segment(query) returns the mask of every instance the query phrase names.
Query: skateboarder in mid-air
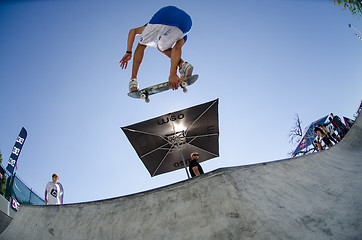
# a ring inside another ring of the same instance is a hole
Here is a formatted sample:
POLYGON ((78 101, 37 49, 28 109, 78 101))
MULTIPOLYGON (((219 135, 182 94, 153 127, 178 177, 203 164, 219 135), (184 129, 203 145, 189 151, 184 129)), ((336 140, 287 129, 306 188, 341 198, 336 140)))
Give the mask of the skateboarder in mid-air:
POLYGON ((136 35, 142 35, 134 53, 131 79, 129 83, 129 92, 135 92, 139 90, 139 85, 137 79, 138 71, 144 56, 144 52, 147 46, 157 47, 159 51, 169 58, 171 61, 169 80, 169 85, 173 90, 177 89, 181 81, 181 78, 192 76, 193 66, 187 62, 183 61, 181 57, 182 52, 181 50, 187 39, 187 34, 190 30, 192 25, 191 17, 184 11, 174 6, 168 6, 162 8, 154 14, 149 23, 143 26, 129 30, 127 45, 127 49, 126 53, 120 61, 120 67, 125 70, 132 57, 132 48, 136 35), (177 74, 177 69, 179 69, 180 77, 177 74))

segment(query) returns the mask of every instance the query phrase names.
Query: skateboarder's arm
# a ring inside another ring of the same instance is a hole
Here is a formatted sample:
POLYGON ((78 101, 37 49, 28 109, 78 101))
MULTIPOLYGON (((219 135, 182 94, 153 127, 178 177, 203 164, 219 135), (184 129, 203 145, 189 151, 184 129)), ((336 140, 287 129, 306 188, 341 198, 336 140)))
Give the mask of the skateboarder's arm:
POLYGON ((196 176, 199 176, 200 174, 200 173, 197 166, 194 166, 192 169, 196 176))
POLYGON ((127 46, 126 54, 123 57, 120 62, 120 66, 122 69, 126 69, 128 64, 128 61, 131 60, 132 56, 132 52, 133 44, 135 40, 136 35, 141 34, 143 31, 145 27, 146 26, 140 26, 142 27, 135 28, 130 30, 128 35, 127 46))
POLYGON ((47 203, 47 190, 45 190, 45 199, 44 197, 45 200, 46 205, 47 203))
POLYGON ((132 51, 133 45, 136 35, 138 35, 142 33, 145 28, 145 26, 140 26, 142 27, 135 28, 130 30, 128 36, 127 47, 127 51, 133 52, 132 51))

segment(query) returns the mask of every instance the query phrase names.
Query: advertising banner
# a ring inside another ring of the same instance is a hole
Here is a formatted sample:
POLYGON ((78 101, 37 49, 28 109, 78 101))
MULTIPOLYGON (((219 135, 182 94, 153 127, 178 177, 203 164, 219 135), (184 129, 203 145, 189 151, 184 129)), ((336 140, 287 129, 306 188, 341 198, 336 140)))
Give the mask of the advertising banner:
POLYGON ((11 152, 10 159, 9 157, 8 165, 6 168, 10 173, 12 175, 16 166, 17 162, 19 156, 24 143, 27 136, 27 132, 25 128, 23 127, 20 132, 19 136, 18 136, 14 146, 11 152))

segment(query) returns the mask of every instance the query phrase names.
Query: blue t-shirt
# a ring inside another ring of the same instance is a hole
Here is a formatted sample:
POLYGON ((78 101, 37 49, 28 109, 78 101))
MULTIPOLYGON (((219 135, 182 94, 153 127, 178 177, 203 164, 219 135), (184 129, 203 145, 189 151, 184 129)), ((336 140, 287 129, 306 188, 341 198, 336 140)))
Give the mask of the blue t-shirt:
POLYGON ((162 8, 157 12, 156 12, 149 22, 151 24, 161 24, 170 26, 174 26, 178 28, 185 34, 190 31, 192 25, 192 21, 190 16, 184 11, 176 7, 172 6, 167 6, 162 8))

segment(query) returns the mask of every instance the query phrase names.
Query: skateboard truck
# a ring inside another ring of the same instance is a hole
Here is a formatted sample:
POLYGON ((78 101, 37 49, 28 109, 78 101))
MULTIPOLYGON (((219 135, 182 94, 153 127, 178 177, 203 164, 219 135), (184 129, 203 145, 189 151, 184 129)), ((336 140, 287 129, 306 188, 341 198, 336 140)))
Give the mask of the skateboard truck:
POLYGON ((148 97, 147 91, 146 93, 142 93, 140 97, 142 98, 140 99, 144 99, 147 104, 148 102, 149 104, 150 100, 148 97))
POLYGON ((180 85, 183 90, 184 93, 187 93, 188 89, 187 91, 186 85, 187 87, 187 82, 186 81, 182 81, 182 83, 180 85))

